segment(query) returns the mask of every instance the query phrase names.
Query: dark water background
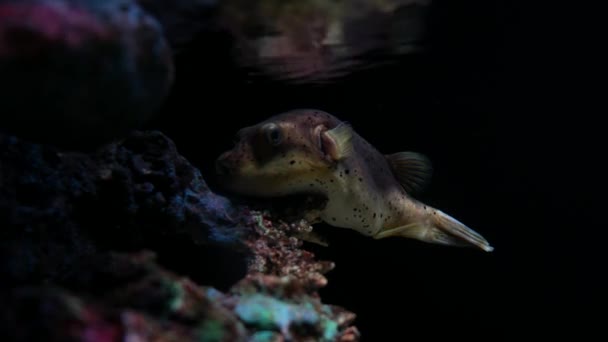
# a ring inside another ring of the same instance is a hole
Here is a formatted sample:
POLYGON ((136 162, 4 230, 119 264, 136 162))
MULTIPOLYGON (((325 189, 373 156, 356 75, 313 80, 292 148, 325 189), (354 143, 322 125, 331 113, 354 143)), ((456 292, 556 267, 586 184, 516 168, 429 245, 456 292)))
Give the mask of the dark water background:
POLYGON ((566 61, 576 48, 564 48, 564 41, 575 43, 561 19, 551 16, 551 9, 525 3, 474 0, 466 1, 436 1, 430 13, 428 47, 425 52, 401 57, 399 64, 355 73, 323 85, 291 85, 250 79, 233 62, 230 39, 218 34, 201 35, 177 57, 177 82, 161 117, 148 127, 161 129, 176 142, 180 152, 199 167, 213 186, 214 159, 231 145, 236 130, 286 110, 303 107, 322 109, 350 122, 360 134, 385 153, 410 150, 427 154, 436 168, 429 189, 418 198, 447 212, 484 235, 496 249, 491 255, 476 250, 435 246, 405 239, 372 240, 350 231, 319 226, 330 237, 330 248, 311 246, 319 258, 336 261, 337 268, 328 274, 329 284, 321 293, 325 302, 340 305, 355 312, 364 341, 408 340, 412 335, 459 340, 519 340, 535 332, 545 336, 565 329, 557 322, 578 312, 568 307, 597 301, 591 290, 599 286, 596 267, 584 261, 598 257, 590 244, 600 226, 589 222, 597 217, 599 185, 592 180, 600 170, 591 166, 597 155, 589 148, 599 136, 593 133, 595 125, 586 119, 587 103, 577 98, 582 90, 561 87, 576 81, 566 61))

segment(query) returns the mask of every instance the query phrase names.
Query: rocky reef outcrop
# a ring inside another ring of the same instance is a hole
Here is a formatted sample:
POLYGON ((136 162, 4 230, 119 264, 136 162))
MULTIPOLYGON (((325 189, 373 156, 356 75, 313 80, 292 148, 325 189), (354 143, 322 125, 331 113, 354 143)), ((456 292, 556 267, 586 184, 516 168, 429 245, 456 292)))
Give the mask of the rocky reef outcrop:
POLYGON ((0 93, 3 99, 0 123, 0 334, 3 340, 28 341, 351 341, 359 339, 353 313, 324 302, 317 291, 328 283, 324 275, 334 267, 332 262, 316 260, 313 254, 303 249, 301 238, 312 230, 305 218, 306 208, 321 204, 315 199, 291 204, 259 203, 254 206, 212 192, 198 169, 181 156, 171 139, 159 131, 137 131, 137 127, 157 114, 173 83, 174 49, 201 29, 194 19, 216 5, 214 1, 54 0, 0 0, 0 93))
POLYGON ((69 152, 7 136, 0 138, 0 222, 2 230, 0 265, 3 307, 0 321, 4 335, 16 340, 35 340, 118 341, 129 337, 160 341, 246 341, 314 340, 335 341, 357 340, 358 332, 352 325, 355 315, 341 308, 323 303, 316 291, 328 282, 323 275, 334 267, 331 262, 316 261, 312 254, 301 248, 302 243, 297 236, 311 229, 305 220, 278 220, 271 212, 253 210, 214 193, 209 189, 198 170, 181 157, 173 143, 160 132, 136 132, 120 142, 110 144, 95 153, 69 152))

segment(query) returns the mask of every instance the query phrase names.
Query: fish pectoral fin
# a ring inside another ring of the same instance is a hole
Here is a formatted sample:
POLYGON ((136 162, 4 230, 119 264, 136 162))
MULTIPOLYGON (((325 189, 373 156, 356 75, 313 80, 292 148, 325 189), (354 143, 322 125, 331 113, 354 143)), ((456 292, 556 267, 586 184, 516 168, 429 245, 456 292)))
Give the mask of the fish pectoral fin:
POLYGON ((334 128, 326 131, 322 134, 321 138, 323 145, 329 156, 334 160, 340 160, 348 156, 352 153, 352 142, 353 132, 351 126, 348 124, 343 122, 334 128))
POLYGON ((432 173, 432 164, 426 156, 415 152, 400 152, 384 156, 388 161, 391 168, 399 182, 406 191, 411 194, 421 191, 429 183, 432 173))
POLYGON ((440 211, 436 211, 432 219, 380 231, 373 237, 377 239, 398 236, 415 239, 429 243, 463 247, 476 247, 490 253, 493 249, 483 237, 471 229, 440 211))

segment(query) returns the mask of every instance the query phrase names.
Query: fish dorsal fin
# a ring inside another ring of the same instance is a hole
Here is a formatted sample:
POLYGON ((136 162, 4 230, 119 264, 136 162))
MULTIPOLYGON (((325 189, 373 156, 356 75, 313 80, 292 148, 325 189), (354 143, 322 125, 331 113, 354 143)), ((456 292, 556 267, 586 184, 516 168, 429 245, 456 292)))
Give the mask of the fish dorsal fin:
POLYGON ((334 128, 326 131, 322 135, 322 144, 327 154, 335 160, 340 160, 351 154, 352 150, 352 140, 353 134, 352 127, 347 123, 343 122, 334 128))
POLYGON ((394 174, 399 182, 409 194, 413 194, 423 190, 430 180, 432 172, 432 166, 428 158, 421 154, 414 152, 400 152, 385 156, 389 163, 394 174))

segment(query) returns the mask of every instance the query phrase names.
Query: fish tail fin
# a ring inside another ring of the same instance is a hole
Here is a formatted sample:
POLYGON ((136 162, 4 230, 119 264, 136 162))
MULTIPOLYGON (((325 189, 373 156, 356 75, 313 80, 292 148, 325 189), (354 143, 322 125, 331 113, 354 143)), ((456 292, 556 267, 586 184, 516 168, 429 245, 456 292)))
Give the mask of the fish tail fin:
POLYGON ((399 236, 416 239, 430 243, 454 246, 469 247, 475 247, 490 253, 494 248, 481 235, 452 217, 436 209, 427 206, 424 213, 418 221, 402 226, 381 231, 374 238, 383 238, 391 236, 399 236))
POLYGON ((446 236, 446 244, 450 245, 467 245, 479 248, 487 252, 491 252, 494 249, 485 238, 475 231, 452 217, 438 210, 433 210, 431 222, 434 224, 434 227, 446 236))

